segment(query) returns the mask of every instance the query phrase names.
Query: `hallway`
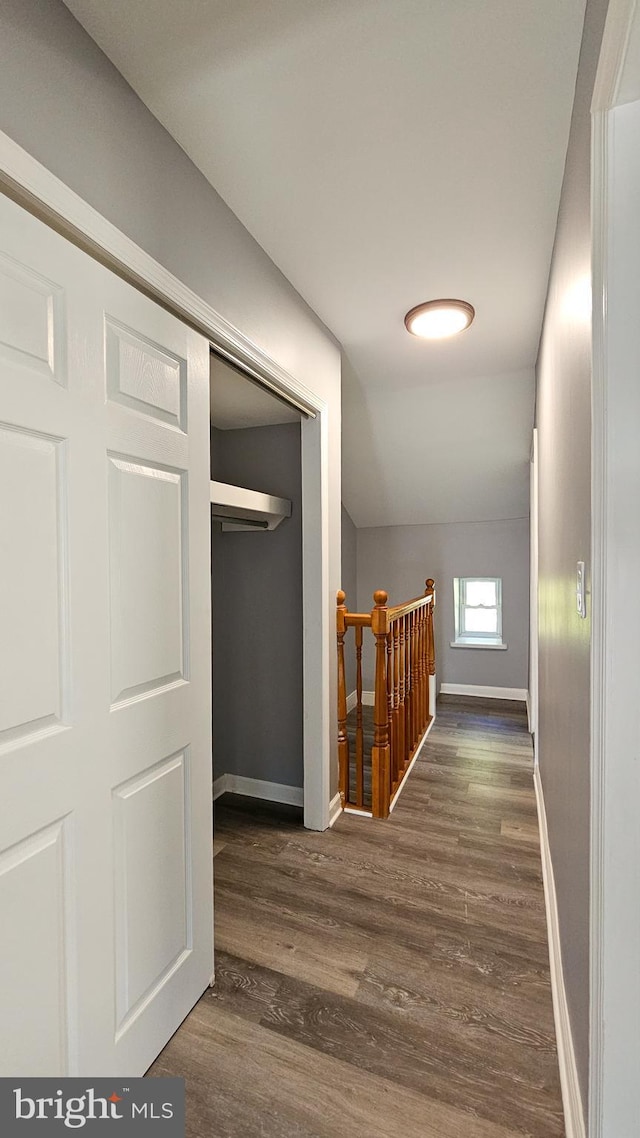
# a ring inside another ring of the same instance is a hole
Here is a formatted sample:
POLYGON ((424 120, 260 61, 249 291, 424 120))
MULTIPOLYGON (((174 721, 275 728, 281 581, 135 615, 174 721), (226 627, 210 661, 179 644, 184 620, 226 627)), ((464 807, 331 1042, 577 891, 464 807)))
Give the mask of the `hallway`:
POLYGON ((216 987, 204 995, 150 1070, 151 1075, 185 1075, 187 1082, 187 1134, 193 1138, 454 1138, 558 1138, 564 1133, 554 1032, 530 738, 522 704, 441 696, 436 723, 390 820, 377 822, 343 815, 330 833, 304 831, 297 811, 227 795, 215 805, 216 987))

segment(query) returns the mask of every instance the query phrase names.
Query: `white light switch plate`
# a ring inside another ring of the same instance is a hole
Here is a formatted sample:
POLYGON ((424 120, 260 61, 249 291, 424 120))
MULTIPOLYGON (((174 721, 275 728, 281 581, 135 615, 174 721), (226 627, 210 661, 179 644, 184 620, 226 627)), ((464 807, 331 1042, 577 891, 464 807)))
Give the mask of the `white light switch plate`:
POLYGON ((576 587, 576 602, 578 615, 582 618, 586 618, 586 581, 585 564, 582 560, 577 562, 576 587))

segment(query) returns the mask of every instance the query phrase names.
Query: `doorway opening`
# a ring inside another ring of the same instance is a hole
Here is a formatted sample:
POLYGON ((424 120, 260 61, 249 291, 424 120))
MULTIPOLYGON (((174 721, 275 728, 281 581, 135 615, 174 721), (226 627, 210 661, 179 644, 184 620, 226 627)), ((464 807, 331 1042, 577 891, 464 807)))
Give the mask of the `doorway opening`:
POLYGON ((230 793, 300 808, 301 823, 304 798, 303 633, 303 540, 301 412, 212 352, 210 362, 211 472, 212 486, 212 714, 214 799, 230 793))

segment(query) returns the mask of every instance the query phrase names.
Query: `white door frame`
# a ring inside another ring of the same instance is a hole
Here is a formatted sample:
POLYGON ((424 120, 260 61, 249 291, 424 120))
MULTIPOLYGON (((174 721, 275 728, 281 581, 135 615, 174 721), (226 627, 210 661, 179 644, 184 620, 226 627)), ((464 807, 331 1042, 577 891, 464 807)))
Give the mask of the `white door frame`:
POLYGON ((529 641, 529 684, 527 708, 528 712, 528 726, 534 742, 534 758, 536 765, 538 761, 537 732, 538 728, 538 551, 538 454, 537 427, 533 431, 530 464, 530 618, 529 641))
POLYGON ((610 0, 592 105, 593 384, 592 389, 592 607, 591 684, 591 802, 590 1063, 589 1138, 622 1138, 640 1133, 640 1074, 638 1038, 640 1015, 640 841, 638 836, 640 719, 637 672, 640 621, 634 597, 640 561, 640 519, 637 496, 640 477, 637 437, 640 419, 638 303, 640 298, 640 259, 638 255, 637 200, 640 189, 639 131, 629 132, 630 116, 640 123, 640 7, 635 0, 610 0))
POLYGON ((224 354, 231 355, 244 369, 306 414, 302 424, 303 575, 304 822, 306 827, 322 831, 328 827, 330 811, 331 693, 331 663, 334 647, 332 636, 334 609, 330 603, 328 466, 329 409, 325 401, 297 380, 201 298, 4 133, 0 131, 0 189, 203 334, 224 354))

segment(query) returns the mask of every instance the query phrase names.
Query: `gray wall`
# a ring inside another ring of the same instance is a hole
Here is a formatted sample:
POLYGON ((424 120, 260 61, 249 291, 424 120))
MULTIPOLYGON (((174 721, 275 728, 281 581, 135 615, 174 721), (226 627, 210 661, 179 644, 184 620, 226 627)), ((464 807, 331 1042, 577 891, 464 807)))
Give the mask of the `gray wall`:
MULTIPOLYGON (((369 611, 373 607, 372 593, 382 587, 389 593, 389 604, 396 604, 422 594, 426 577, 433 577, 436 583, 437 599, 435 627, 436 641, 436 665, 438 682, 491 686, 528 688, 529 551, 529 518, 490 522, 439 524, 358 529, 358 604, 360 611, 369 611), (454 632, 453 577, 474 575, 502 577, 503 586, 503 635, 508 646, 507 651, 450 647, 454 632)), ((365 687, 372 688, 371 656, 368 652, 365 687)))
POLYGON ((0 128, 115 224, 314 391, 339 376, 339 351, 326 329, 161 124, 155 118, 60 0, 0 0, 0 128))
POLYGON ((227 772, 301 788, 303 781, 302 592, 301 443, 299 423, 225 431, 212 429, 212 474, 214 478, 292 499, 292 515, 271 532, 224 532, 214 523, 212 538, 213 658, 213 739, 214 779, 227 772))
MULTIPOLYGON (((341 587, 346 592, 346 607, 352 611, 358 611, 357 592, 357 530, 347 510, 343 504, 342 509, 342 582, 341 587)), ((345 665, 347 694, 354 691, 356 686, 356 665, 355 646, 353 630, 349 630, 345 640, 345 665)))
POLYGON ((575 597, 576 561, 583 560, 589 565, 591 529, 590 471, 590 425, 591 330, 589 318, 577 316, 567 301, 590 273, 590 103, 607 5, 606 0, 588 0, 568 152, 537 372, 537 423, 539 435, 539 698, 538 749, 558 903, 564 972, 575 1047, 586 1112, 589 1044, 589 836, 590 795, 589 750, 590 681, 590 620, 577 616, 575 597))

